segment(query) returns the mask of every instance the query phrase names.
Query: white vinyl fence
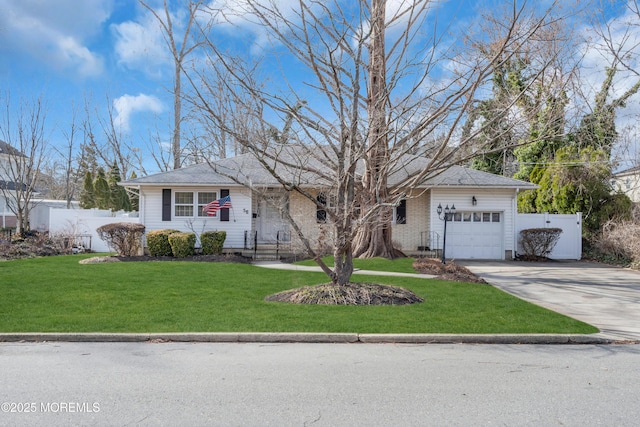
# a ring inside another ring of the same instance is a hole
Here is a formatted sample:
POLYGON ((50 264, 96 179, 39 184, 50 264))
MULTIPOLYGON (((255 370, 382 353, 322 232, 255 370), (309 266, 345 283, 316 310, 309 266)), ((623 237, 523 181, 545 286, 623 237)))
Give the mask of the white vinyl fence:
POLYGON ((87 209, 64 209, 50 208, 49 213, 49 231, 50 235, 60 235, 74 238, 78 243, 82 243, 86 249, 90 249, 95 252, 107 252, 111 251, 106 242, 99 238, 96 229, 103 225, 111 223, 122 222, 139 223, 138 212, 113 212, 109 210, 87 209))
POLYGON ((520 244, 520 231, 525 229, 536 228, 559 228, 563 230, 559 240, 549 258, 559 260, 565 259, 580 260, 582 252, 582 213, 570 214, 553 214, 546 213, 542 214, 517 214, 516 233, 518 241, 518 251, 522 252, 520 244))

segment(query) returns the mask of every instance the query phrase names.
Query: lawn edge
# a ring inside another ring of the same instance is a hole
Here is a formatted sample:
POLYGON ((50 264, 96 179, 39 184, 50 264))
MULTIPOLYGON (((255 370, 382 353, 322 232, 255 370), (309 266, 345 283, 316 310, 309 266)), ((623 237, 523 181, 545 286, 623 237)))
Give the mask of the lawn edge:
POLYGON ((603 334, 369 334, 347 333, 297 333, 293 332, 277 333, 234 333, 229 333, 0 333, 0 342, 87 342, 147 342, 151 343, 174 342, 243 343, 323 343, 434 344, 613 344, 621 342, 603 334))

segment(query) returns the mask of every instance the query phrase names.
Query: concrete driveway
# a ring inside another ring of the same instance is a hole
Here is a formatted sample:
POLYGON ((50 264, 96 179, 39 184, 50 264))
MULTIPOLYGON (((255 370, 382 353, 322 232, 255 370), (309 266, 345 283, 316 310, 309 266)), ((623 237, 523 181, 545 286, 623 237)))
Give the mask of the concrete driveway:
POLYGON ((512 261, 457 261, 458 264, 463 265, 495 286, 523 299, 598 327, 606 337, 620 340, 640 340, 640 272, 593 263, 577 261, 555 261, 535 263, 512 261))

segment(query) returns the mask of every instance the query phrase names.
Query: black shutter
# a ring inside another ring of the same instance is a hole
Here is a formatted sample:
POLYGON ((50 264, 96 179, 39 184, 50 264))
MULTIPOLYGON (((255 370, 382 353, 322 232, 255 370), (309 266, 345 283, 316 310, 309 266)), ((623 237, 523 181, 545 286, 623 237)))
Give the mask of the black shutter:
MULTIPOLYGON (((229 221, 229 208, 225 208, 220 210, 220 221, 229 221)), ((220 192, 220 196, 221 198, 229 195, 230 193, 231 192, 227 189, 221 189, 220 192)))
POLYGON ((162 189, 162 221, 171 221, 171 206, 172 202, 171 197, 171 189, 162 189))

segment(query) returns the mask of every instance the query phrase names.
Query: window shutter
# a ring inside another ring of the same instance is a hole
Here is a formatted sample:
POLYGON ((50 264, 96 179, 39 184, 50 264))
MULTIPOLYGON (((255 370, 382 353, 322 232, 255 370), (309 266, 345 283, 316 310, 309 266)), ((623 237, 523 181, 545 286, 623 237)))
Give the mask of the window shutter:
MULTIPOLYGON (((229 221, 229 209, 227 208, 223 208, 225 209, 220 209, 220 221, 229 221)), ((225 197, 229 195, 230 191, 227 189, 221 189, 220 192, 220 198, 225 197)))
POLYGON ((162 221, 171 221, 171 189, 163 189, 162 192, 162 221))

